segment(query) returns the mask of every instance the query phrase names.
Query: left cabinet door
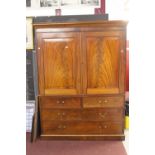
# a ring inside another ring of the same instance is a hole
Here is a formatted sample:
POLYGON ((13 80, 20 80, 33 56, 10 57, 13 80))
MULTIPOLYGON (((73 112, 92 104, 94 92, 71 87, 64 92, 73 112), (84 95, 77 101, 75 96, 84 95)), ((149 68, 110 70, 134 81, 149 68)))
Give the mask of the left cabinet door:
POLYGON ((48 32, 36 32, 36 41, 37 39, 36 46, 37 50, 38 70, 38 75, 39 91, 39 95, 70 95, 79 94, 81 93, 81 89, 80 68, 80 34, 75 32, 63 32, 65 33, 57 32, 52 32, 46 31, 48 32))

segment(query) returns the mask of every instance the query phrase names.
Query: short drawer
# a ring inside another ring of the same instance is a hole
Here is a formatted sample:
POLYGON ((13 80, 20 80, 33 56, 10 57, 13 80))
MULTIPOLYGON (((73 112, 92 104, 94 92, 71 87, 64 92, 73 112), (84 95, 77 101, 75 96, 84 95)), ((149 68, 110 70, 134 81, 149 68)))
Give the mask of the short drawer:
POLYGON ((43 96, 39 98, 39 105, 41 109, 48 108, 46 109, 55 108, 81 108, 81 99, 76 97, 75 98, 63 97, 55 97, 47 96, 43 96))
POLYGON ((87 97, 83 98, 83 106, 84 108, 88 108, 103 107, 122 107, 124 104, 124 97, 120 96, 122 97, 118 96, 120 97, 87 97))
POLYGON ((70 135, 76 135, 87 134, 85 135, 94 134, 119 134, 123 133, 122 123, 112 123, 94 122, 87 122, 89 121, 81 122, 59 122, 47 121, 42 124, 42 128, 41 130, 42 134, 65 135, 63 134, 70 135))

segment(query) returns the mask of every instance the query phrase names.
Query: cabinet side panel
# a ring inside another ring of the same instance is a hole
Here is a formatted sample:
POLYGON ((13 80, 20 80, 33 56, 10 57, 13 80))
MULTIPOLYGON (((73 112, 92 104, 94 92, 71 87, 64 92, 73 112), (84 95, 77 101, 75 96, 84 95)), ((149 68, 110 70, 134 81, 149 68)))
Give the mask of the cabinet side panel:
POLYGON ((35 39, 36 43, 36 48, 37 62, 38 79, 38 92, 40 95, 44 95, 45 94, 44 87, 44 68, 43 64, 42 49, 41 34, 36 32, 35 35, 36 41, 35 39))

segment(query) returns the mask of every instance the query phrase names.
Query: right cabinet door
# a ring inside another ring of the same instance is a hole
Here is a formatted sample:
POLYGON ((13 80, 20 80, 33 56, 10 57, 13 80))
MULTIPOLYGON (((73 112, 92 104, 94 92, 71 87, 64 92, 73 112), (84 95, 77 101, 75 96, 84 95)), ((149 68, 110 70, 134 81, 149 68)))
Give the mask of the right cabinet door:
POLYGON ((89 32, 83 33, 83 41, 84 39, 83 46, 84 53, 83 60, 84 64, 83 71, 83 90, 85 94, 117 94, 122 92, 123 94, 124 90, 124 68, 125 64, 124 59, 124 46, 125 48, 124 39, 125 41, 124 33, 120 31, 109 31, 107 32, 89 32))

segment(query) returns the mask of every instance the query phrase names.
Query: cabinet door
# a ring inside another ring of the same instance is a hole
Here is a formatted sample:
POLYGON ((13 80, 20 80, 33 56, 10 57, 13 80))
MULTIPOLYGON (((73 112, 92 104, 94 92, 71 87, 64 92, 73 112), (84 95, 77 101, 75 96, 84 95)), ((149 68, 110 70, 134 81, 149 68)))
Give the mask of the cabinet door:
POLYGON ((84 83, 83 88, 85 93, 90 94, 116 94, 122 92, 123 92, 124 82, 124 71, 122 66, 124 62, 123 57, 122 57, 124 45, 123 40, 123 34, 124 33, 115 31, 113 32, 109 31, 107 32, 87 32, 83 34, 84 42, 83 47, 85 55, 83 61, 84 62, 86 62, 84 66, 85 66, 83 73, 83 85, 84 83))
POLYGON ((46 95, 64 95, 79 94, 80 92, 80 71, 79 52, 80 48, 79 43, 80 43, 79 38, 80 38, 78 33, 55 33, 49 32, 47 31, 46 33, 40 32, 42 33, 37 32, 37 50, 38 62, 39 84, 39 94, 46 95))

